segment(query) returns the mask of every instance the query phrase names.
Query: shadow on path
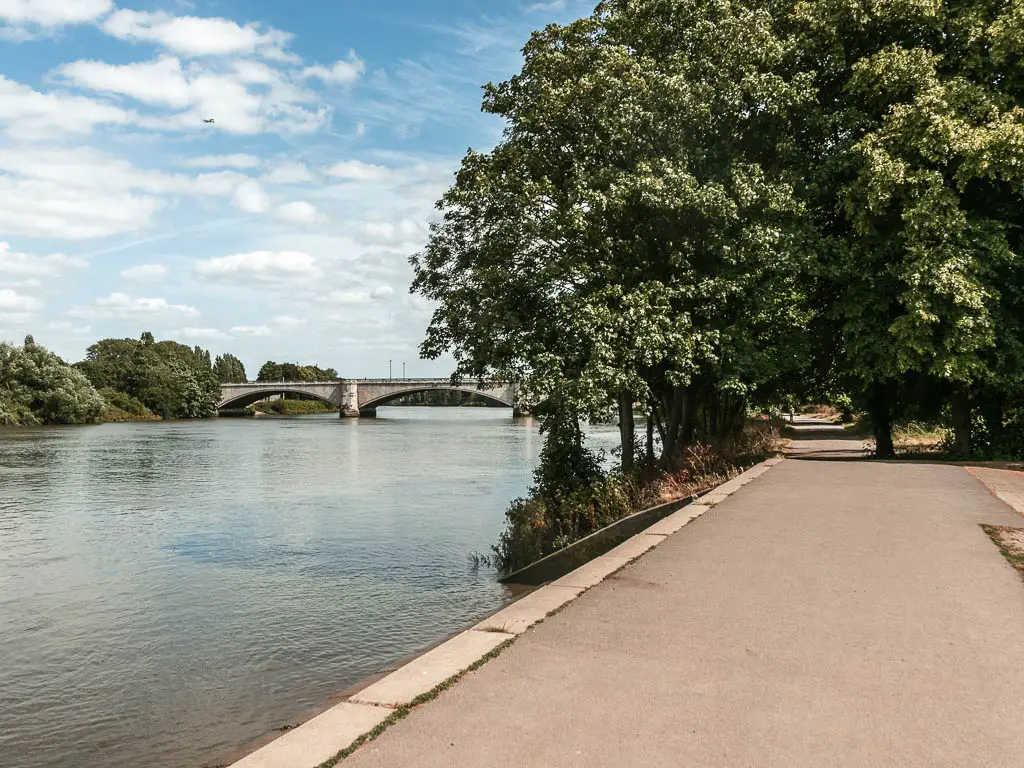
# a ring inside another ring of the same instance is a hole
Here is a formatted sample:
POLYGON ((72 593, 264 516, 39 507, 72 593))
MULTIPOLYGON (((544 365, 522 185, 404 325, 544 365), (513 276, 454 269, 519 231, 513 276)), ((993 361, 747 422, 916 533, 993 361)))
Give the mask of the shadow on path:
POLYGON ((790 427, 794 433, 791 444, 786 453, 787 458, 811 460, 846 461, 859 461, 871 458, 874 452, 863 438, 852 434, 841 426, 825 420, 804 416, 796 416, 790 427))

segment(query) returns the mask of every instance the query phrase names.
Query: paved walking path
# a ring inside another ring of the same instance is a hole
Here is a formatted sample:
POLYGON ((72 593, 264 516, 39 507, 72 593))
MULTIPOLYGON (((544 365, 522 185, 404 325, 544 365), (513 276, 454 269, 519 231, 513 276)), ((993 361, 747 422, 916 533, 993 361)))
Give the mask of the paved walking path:
MULTIPOLYGON (((1024 518, 996 499, 965 469, 924 463, 786 460, 525 635, 502 654, 356 752, 344 766, 579 766, 850 767, 899 766, 1017 768, 1024 764, 1024 584, 977 525, 982 522, 1024 527, 1024 518)), ((806 456, 845 448, 799 440, 795 452, 806 456)), ((859 440, 844 446, 858 455, 859 440)))

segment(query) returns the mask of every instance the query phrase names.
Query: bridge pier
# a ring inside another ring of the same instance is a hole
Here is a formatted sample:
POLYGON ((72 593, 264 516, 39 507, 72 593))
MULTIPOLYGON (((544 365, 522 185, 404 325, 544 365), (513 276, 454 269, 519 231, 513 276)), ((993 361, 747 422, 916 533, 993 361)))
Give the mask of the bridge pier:
POLYGON ((354 382, 345 382, 342 386, 340 409, 341 418, 358 418, 360 414, 358 402, 358 383, 354 382))

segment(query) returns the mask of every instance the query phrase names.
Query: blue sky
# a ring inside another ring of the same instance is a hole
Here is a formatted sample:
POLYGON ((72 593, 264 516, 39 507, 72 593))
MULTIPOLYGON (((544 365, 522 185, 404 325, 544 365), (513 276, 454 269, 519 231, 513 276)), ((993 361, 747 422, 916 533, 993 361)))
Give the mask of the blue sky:
POLYGON ((594 2, 523 0, 302 0, 174 0, 115 3, 111 0, 0 0, 0 340, 20 341, 27 332, 69 360, 79 360, 94 339, 152 333, 240 356, 252 376, 265 359, 320 363, 352 377, 386 375, 388 360, 407 363, 408 375, 447 375, 451 363, 419 361, 417 351, 431 308, 407 292, 411 276, 406 258, 421 248, 438 199, 467 148, 489 149, 501 134, 501 122, 479 112, 482 83, 507 77, 519 68, 521 47, 531 30, 589 13, 594 2))

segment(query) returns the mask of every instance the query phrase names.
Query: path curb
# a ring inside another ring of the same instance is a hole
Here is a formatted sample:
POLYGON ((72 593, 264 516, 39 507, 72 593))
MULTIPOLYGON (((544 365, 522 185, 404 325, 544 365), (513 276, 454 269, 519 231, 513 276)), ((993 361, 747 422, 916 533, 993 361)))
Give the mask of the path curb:
POLYGON ((764 461, 714 489, 707 494, 562 577, 536 590, 380 679, 351 697, 232 764, 232 768, 315 768, 344 750, 385 721, 394 711, 460 674, 507 642, 523 634, 528 629, 631 562, 646 553, 783 460, 779 457, 764 461))

